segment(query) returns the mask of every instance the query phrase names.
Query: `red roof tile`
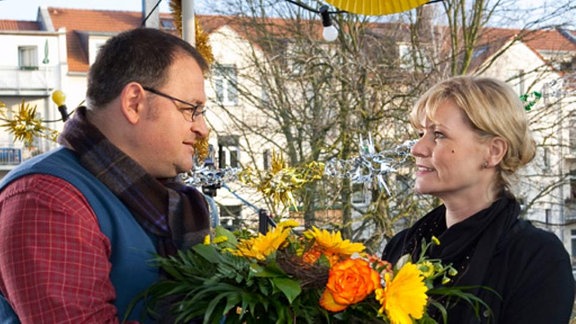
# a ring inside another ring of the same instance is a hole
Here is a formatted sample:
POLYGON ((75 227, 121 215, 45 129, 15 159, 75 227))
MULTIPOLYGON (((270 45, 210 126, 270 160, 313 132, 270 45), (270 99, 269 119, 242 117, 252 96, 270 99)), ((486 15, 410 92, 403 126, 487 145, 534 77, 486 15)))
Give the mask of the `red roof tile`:
POLYGON ((88 54, 82 44, 80 36, 77 32, 111 32, 116 33, 137 27, 141 25, 142 14, 137 12, 113 11, 72 9, 54 8, 49 6, 48 11, 53 25, 56 30, 60 28, 66 28, 67 40, 68 67, 70 72, 87 72, 89 65, 88 54))
POLYGON ((40 31, 41 29, 38 22, 34 21, 30 21, 8 20, 0 20, 0 31, 40 31))
MULTIPOLYGON (((81 37, 83 33, 116 33, 141 26, 142 12, 73 9, 49 7, 48 12, 55 29, 66 28, 67 34, 67 48, 69 72, 86 72, 89 66, 87 48, 82 44, 81 37)), ((482 56, 490 55, 496 51, 502 46, 519 35, 528 46, 536 51, 554 51, 561 50, 576 51, 576 44, 565 37, 557 30, 529 31, 499 28, 485 28, 477 45, 488 48, 482 56)), ((237 17, 215 16, 196 16, 204 31, 209 33, 226 24, 237 31, 240 35, 258 43, 257 33, 245 27, 246 21, 237 17)), ((18 21, 2 20, 0 24, 0 30, 40 30, 39 23, 31 21, 18 21)), ((268 19, 266 33, 286 34, 285 29, 290 23, 283 19, 268 19)), ((173 19, 172 15, 167 13, 161 13, 160 19, 173 19)), ((317 28, 319 35, 322 28, 317 28)), ((379 26, 369 26, 374 29, 379 26)))

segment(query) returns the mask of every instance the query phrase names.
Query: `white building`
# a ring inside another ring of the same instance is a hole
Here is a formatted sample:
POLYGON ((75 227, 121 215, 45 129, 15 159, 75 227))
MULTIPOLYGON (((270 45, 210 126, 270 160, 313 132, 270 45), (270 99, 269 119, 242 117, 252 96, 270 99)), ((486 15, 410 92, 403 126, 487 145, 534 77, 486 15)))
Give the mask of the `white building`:
MULTIPOLYGON (((47 31, 40 22, 6 21, 0 21, 0 38, 2 46, 0 53, 0 99, 6 106, 16 110, 24 101, 28 104, 37 107, 37 113, 44 119, 48 121, 60 119, 60 114, 50 99, 51 93, 56 89, 62 88, 67 73, 66 40, 65 32, 59 31, 47 31)), ((29 157, 36 150, 44 151, 52 146, 49 140, 37 140, 31 148, 24 148, 22 143, 14 140, 14 136, 5 132, 0 132, 0 174, 4 173, 24 158, 29 157)), ((61 123, 52 123, 54 128, 61 127, 61 123)))

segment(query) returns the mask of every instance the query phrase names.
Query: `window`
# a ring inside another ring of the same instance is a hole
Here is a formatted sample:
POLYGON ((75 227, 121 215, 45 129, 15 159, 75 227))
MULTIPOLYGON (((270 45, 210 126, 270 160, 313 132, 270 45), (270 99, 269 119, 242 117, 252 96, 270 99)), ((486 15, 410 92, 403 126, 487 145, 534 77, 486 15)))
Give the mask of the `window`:
POLYGON ((369 194, 364 185, 364 184, 360 183, 358 184, 353 184, 352 187, 352 203, 355 204, 368 204, 369 202, 369 194))
POLYGON ((398 51, 400 64, 400 68, 410 71, 421 70, 428 71, 432 68, 430 62, 421 49, 414 49, 411 45, 405 44, 400 44, 398 47, 398 51))
POLYGON ((517 90, 520 95, 522 95, 526 93, 525 76, 525 72, 523 69, 519 69, 517 73, 517 90))
POLYGON ((267 85, 263 85, 261 89, 261 93, 260 104, 264 107, 269 106, 271 101, 271 99, 268 92, 269 91, 269 87, 267 85))
POLYGON ((569 127, 569 151, 571 156, 576 156, 576 115, 572 115, 574 116, 570 116, 569 127))
POLYGON ((472 59, 477 59, 479 58, 486 53, 489 48, 489 46, 487 45, 483 45, 479 47, 474 49, 472 56, 472 59))
POLYGON ((571 187, 570 194, 570 201, 575 202, 576 202, 576 177, 572 177, 570 180, 570 189, 571 187))
POLYGON ((566 202, 569 203, 576 203, 576 169, 569 171, 569 178, 570 190, 569 197, 567 197, 566 202))
POLYGON ((550 148, 546 147, 544 149, 543 147, 543 152, 542 156, 543 162, 543 170, 545 171, 549 171, 551 166, 550 155, 550 148))
POLYGON ((176 30, 175 24, 174 23, 172 19, 162 19, 161 18, 160 23, 163 29, 168 30, 176 30))
POLYGON ((239 160, 239 137, 235 135, 230 135, 226 136, 220 136, 218 139, 218 148, 219 167, 221 168, 230 167, 235 168, 240 167, 239 160))
MULTIPOLYGON (((571 250, 572 260, 576 260, 575 259, 576 255, 576 230, 572 229, 571 232, 571 250)), ((573 262, 574 265, 574 261, 573 262)))
POLYGON ((104 45, 108 38, 99 37, 93 36, 91 36, 89 40, 89 50, 88 48, 89 54, 89 61, 90 65, 94 63, 101 47, 104 45))
POLYGON ((220 224, 225 228, 229 230, 235 230, 241 228, 241 217, 242 205, 219 205, 220 215, 220 224))
POLYGON ((521 211, 525 211, 526 207, 525 198, 523 197, 517 197, 518 202, 520 206, 521 211))
POLYGON ((204 160, 199 160, 197 154, 194 155, 194 161, 197 166, 216 167, 215 162, 216 164, 215 157, 215 150, 214 145, 210 144, 208 144, 208 153, 204 160))
POLYGON ((224 65, 216 64, 216 66, 213 75, 213 79, 217 100, 221 103, 225 105, 238 105, 237 82, 237 68, 233 65, 224 65))
POLYGON ((37 46, 18 46, 18 52, 19 66, 21 70, 38 70, 38 50, 37 46))
POLYGON ((0 148, 0 165, 16 165, 20 164, 22 160, 22 156, 21 149, 17 148, 0 148))
POLYGON ((265 170, 269 170, 271 165, 271 153, 269 149, 265 149, 263 153, 263 169, 265 170))

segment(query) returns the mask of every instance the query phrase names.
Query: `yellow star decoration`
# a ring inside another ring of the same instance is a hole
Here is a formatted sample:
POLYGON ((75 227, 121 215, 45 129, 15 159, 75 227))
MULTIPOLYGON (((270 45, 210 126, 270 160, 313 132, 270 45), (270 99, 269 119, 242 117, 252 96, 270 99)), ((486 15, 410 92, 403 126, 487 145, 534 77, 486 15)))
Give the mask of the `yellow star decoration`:
POLYGON ((0 105, 0 121, 4 122, 0 126, 1 127, 6 128, 8 132, 13 134, 15 139, 23 142, 27 146, 33 146, 34 138, 43 137, 55 141, 58 135, 58 132, 42 125, 42 120, 37 116, 36 111, 37 107, 29 104, 22 101, 17 112, 12 112, 11 117, 8 109, 3 102, 0 105))
POLYGON ((317 180, 321 179, 324 172, 324 164, 319 162, 311 162, 301 167, 289 167, 281 155, 272 151, 271 164, 271 168, 267 173, 260 175, 254 170, 249 167, 244 168, 239 175, 239 180, 248 185, 252 185, 265 196, 271 199, 276 206, 281 203, 285 206, 291 206, 296 207, 296 202, 294 196, 294 191, 300 189, 307 184, 317 180))

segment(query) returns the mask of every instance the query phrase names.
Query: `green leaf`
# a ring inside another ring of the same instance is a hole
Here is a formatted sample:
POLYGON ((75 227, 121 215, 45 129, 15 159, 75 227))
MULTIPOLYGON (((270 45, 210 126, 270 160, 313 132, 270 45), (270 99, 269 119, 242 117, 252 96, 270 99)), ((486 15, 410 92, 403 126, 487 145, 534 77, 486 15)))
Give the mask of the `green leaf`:
POLYGON ((221 255, 215 247, 211 245, 210 245, 199 244, 192 247, 192 250, 197 253, 205 259, 214 264, 219 263, 222 259, 221 255))
POLYGON ((295 280, 288 278, 273 278, 272 282, 287 298, 291 305, 295 299, 299 296, 302 290, 298 282, 295 280))
POLYGON ((215 235, 213 236, 218 237, 223 236, 227 238, 226 242, 221 243, 222 248, 234 248, 238 245, 238 241, 234 233, 221 226, 217 226, 214 230, 215 235))

